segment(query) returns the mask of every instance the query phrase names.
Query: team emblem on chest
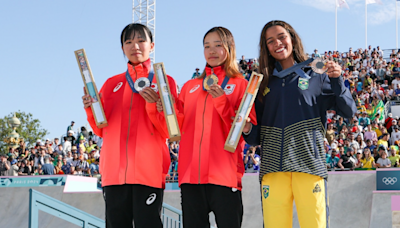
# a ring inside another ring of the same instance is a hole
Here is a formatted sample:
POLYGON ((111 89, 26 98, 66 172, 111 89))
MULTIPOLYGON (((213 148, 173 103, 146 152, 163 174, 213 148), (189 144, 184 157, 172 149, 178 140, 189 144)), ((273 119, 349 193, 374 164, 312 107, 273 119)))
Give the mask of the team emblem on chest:
POLYGON ((158 88, 157 83, 152 83, 150 87, 152 88, 150 89, 152 89, 156 92, 158 92, 158 88))
POLYGON ((229 95, 232 94, 234 90, 236 85, 234 84, 227 84, 224 89, 224 92, 227 94, 225 95, 229 95))

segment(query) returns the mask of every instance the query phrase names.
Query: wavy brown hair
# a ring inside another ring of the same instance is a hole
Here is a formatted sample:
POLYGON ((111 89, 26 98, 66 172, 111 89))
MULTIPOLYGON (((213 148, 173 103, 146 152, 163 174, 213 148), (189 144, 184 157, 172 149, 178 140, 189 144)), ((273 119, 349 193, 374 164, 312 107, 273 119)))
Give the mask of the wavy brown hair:
POLYGON ((301 39, 297 33, 292 26, 283 21, 275 20, 269 22, 263 27, 260 38, 259 49, 259 65, 260 73, 264 75, 263 80, 260 86, 258 97, 261 102, 264 94, 263 93, 269 82, 269 78, 272 74, 275 67, 276 60, 273 58, 268 49, 267 42, 266 31, 270 28, 274 26, 280 26, 284 28, 290 35, 292 41, 293 47, 293 57, 296 62, 302 62, 308 59, 305 53, 301 39))
MULTIPOLYGON (((218 32, 217 33, 221 39, 224 48, 227 54, 227 58, 225 61, 224 66, 224 70, 226 73, 228 77, 243 77, 240 73, 239 71, 237 62, 236 57, 236 49, 234 39, 232 33, 227 29, 223 27, 213 27, 204 35, 203 40, 203 45, 204 43, 205 37, 210 33, 214 32, 218 32)), ((205 69, 202 74, 201 74, 199 78, 203 78, 207 75, 205 69)))

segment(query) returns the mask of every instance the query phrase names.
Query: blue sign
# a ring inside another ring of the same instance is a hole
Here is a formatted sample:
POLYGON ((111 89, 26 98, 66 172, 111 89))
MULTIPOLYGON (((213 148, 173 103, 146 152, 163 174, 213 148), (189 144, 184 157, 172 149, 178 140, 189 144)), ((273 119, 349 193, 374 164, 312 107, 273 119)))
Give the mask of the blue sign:
POLYGON ((394 191, 392 190, 399 191, 400 189, 400 170, 392 171, 381 171, 377 170, 376 173, 376 178, 377 190, 389 190, 394 191))
POLYGON ((63 186, 65 185, 66 177, 68 176, 30 176, 26 177, 4 177, 0 178, 0 187, 29 187, 48 186, 63 186))

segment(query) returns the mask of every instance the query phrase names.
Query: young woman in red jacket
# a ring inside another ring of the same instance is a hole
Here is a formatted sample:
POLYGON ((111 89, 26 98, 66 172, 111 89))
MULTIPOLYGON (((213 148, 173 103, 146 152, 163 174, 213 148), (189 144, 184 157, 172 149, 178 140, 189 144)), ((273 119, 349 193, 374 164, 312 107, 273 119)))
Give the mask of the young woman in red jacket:
MULTIPOLYGON (((128 59, 127 71, 109 78, 100 90, 101 100, 108 123, 108 126, 100 129, 96 126, 90 106, 92 101, 89 95, 82 96, 88 120, 95 134, 103 138, 103 146, 101 151, 100 170, 102 177, 102 183, 106 205, 106 217, 107 227, 132 227, 132 221, 136 228, 146 227, 162 227, 160 215, 163 199, 163 190, 170 162, 168 149, 165 142, 166 138, 162 131, 157 127, 159 123, 154 123, 150 117, 157 114, 156 103, 160 96, 151 88, 156 88, 157 84, 149 57, 150 53, 154 47, 151 31, 146 26, 139 24, 128 24, 121 33, 121 44, 123 52, 128 59), (151 86, 142 90, 136 85, 146 80, 151 86), (148 159, 153 163, 150 169, 148 165, 148 159)), ((168 76, 172 96, 177 99, 176 82, 168 76)))
MULTIPOLYGON (((203 39, 204 55, 207 63, 205 69, 200 77, 190 80, 183 86, 176 105, 178 110, 178 117, 181 127, 181 135, 178 171, 182 197, 183 223, 185 227, 196 228, 203 228, 210 227, 209 220, 209 212, 214 211, 218 228, 236 228, 241 227, 243 212, 241 193, 241 179, 244 173, 243 154, 244 142, 242 137, 234 153, 224 150, 224 145, 232 124, 232 120, 244 94, 248 83, 239 72, 237 63, 234 39, 230 31, 222 27, 214 27, 206 33, 203 39), (209 80, 219 81, 217 84, 210 85, 209 80)), ((162 112, 162 105, 158 102, 157 109, 162 112)), ((252 110, 252 119, 256 121, 254 109, 252 110)))

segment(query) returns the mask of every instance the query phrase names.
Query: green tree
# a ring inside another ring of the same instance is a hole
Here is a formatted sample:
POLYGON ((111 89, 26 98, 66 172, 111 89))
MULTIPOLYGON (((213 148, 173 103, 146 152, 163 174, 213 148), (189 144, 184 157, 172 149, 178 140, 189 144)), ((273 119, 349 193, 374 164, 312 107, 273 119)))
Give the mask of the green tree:
MULTIPOLYGON (((40 121, 38 119, 34 119, 32 114, 19 111, 16 112, 16 116, 21 122, 20 126, 16 128, 16 131, 19 135, 21 139, 22 137, 28 146, 33 146, 38 139, 44 140, 42 139, 49 133, 46 129, 42 129, 40 125, 40 121)), ((9 135, 13 129, 9 126, 8 122, 14 115, 14 113, 10 113, 9 115, 4 117, 5 118, 0 119, 0 153, 7 153, 7 146, 4 141, 9 135)))

